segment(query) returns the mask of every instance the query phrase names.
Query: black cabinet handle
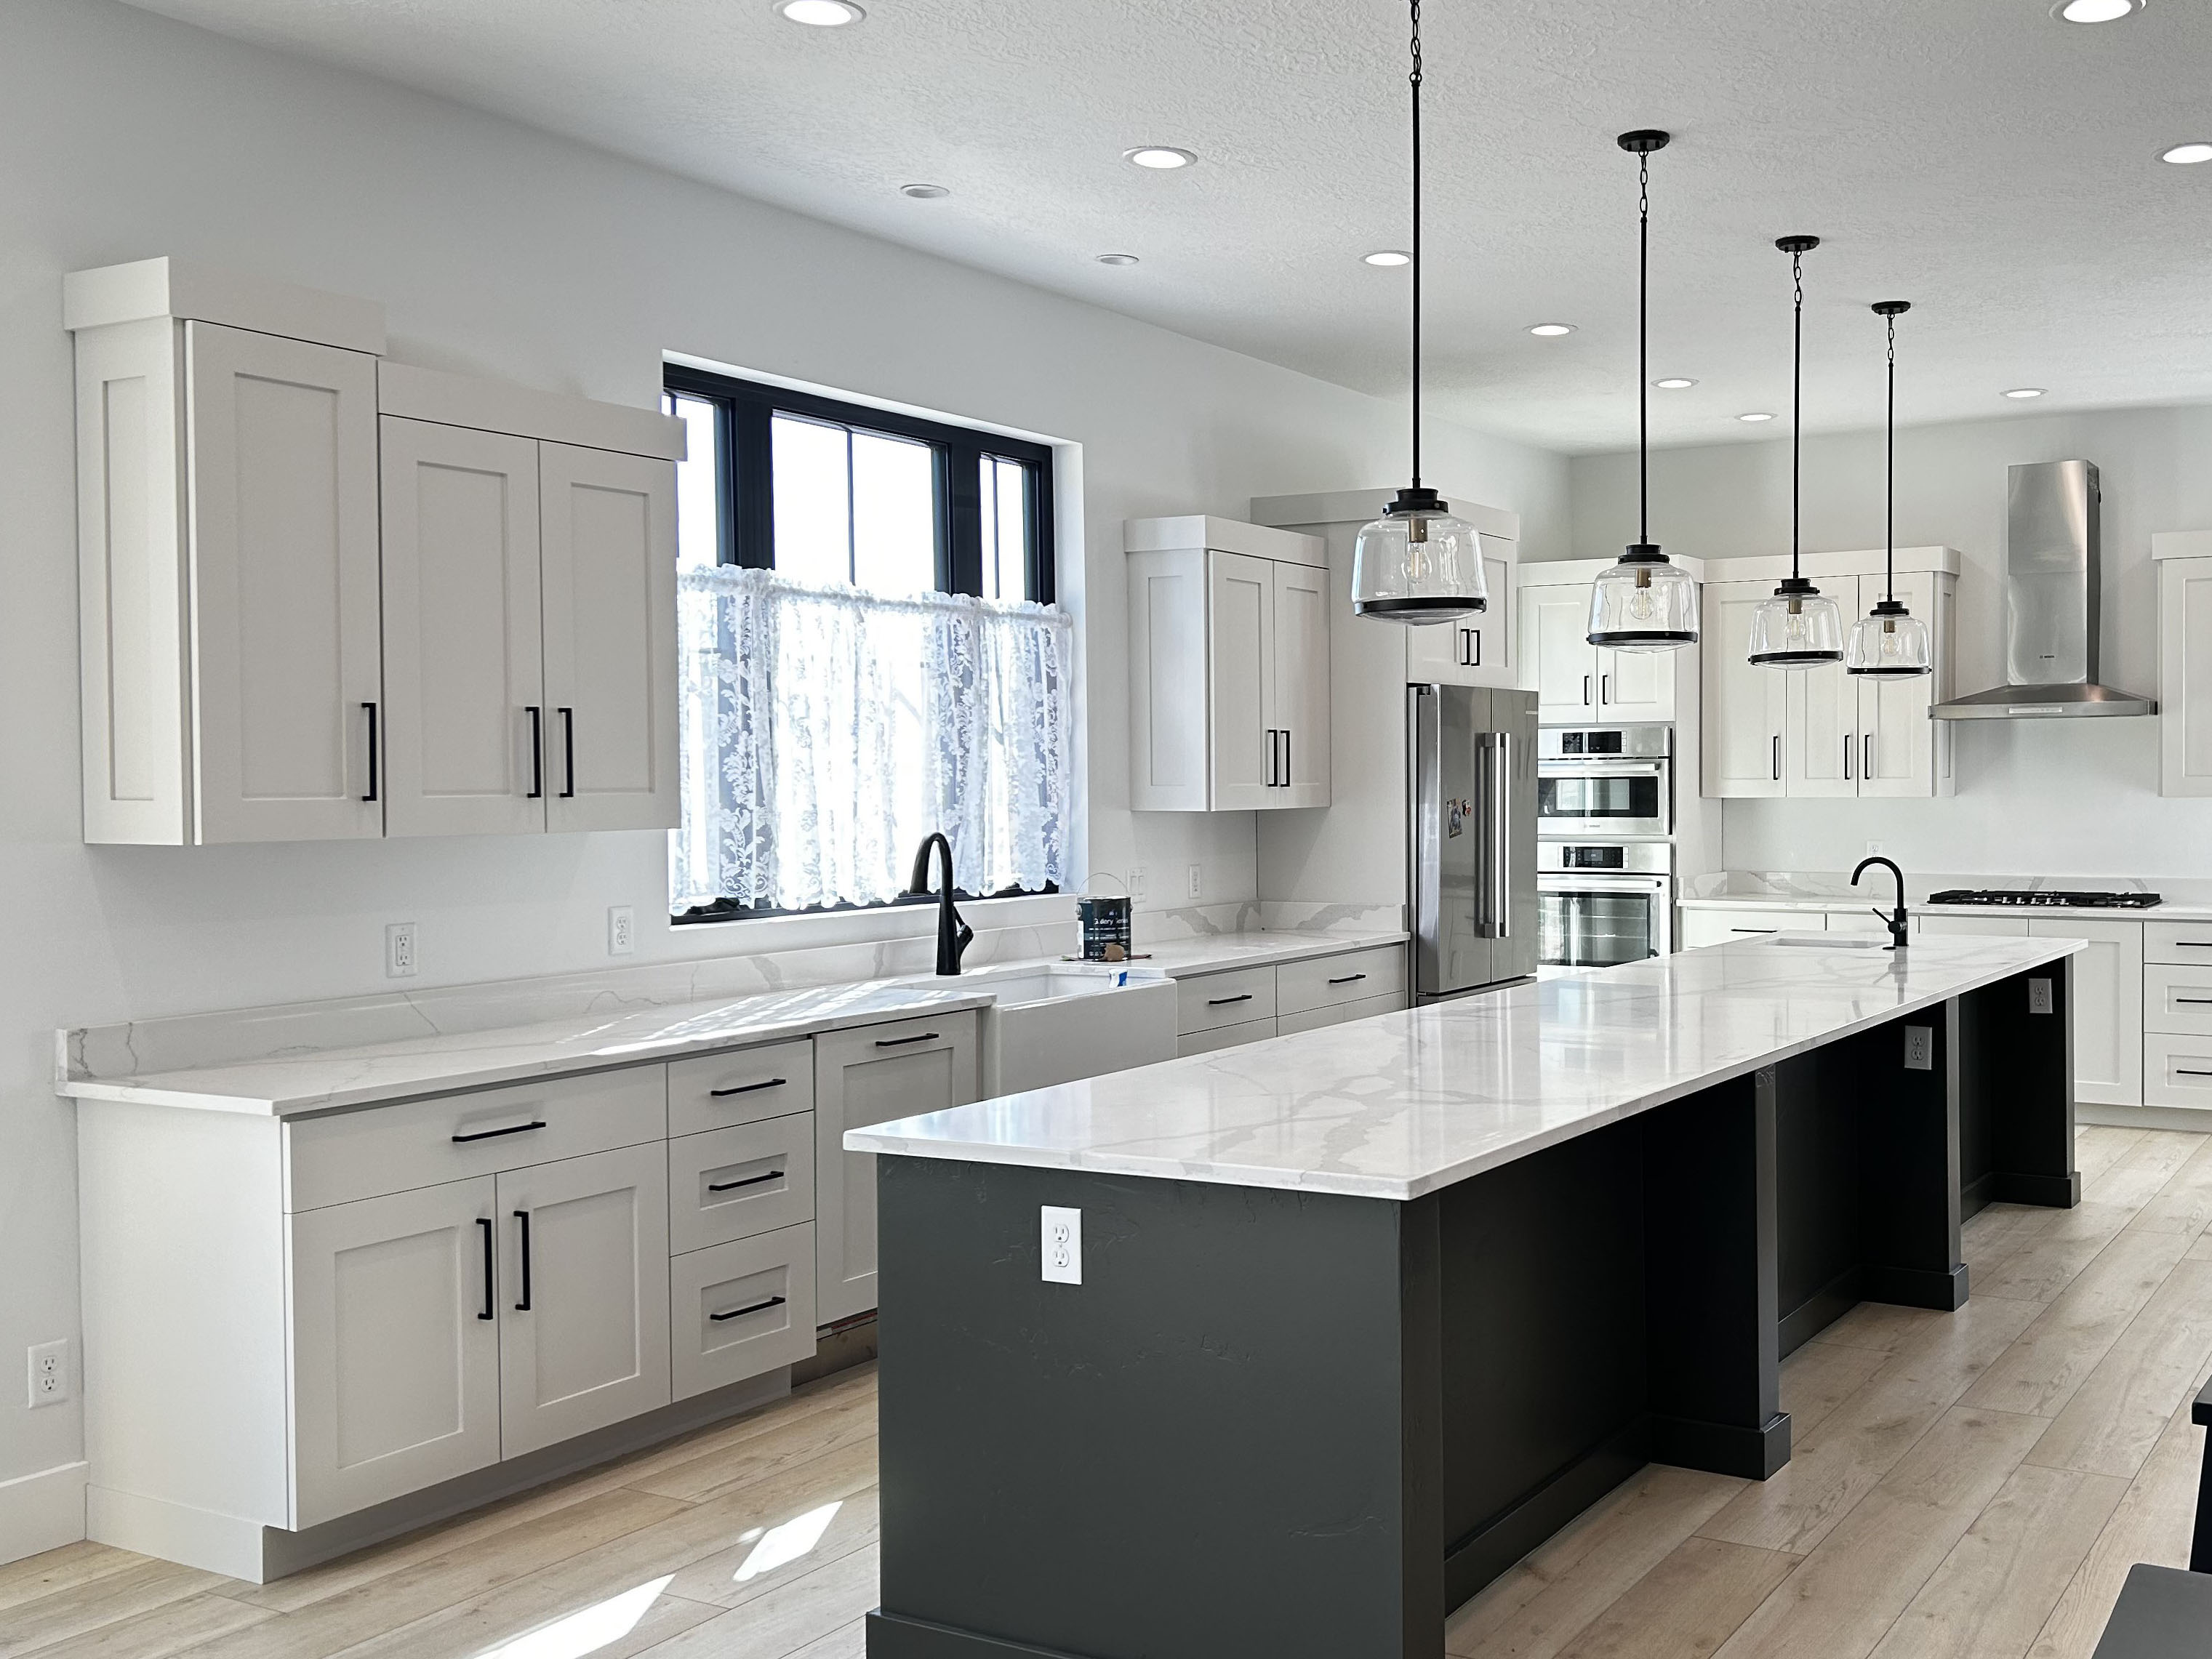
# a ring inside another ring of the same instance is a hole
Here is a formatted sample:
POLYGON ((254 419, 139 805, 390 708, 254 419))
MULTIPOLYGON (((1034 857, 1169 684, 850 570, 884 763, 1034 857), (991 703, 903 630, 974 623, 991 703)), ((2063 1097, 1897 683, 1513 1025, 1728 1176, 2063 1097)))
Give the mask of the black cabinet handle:
POLYGON ((530 1227, 530 1212, 518 1208, 513 1213, 520 1223, 520 1259, 521 1279, 520 1300, 514 1305, 518 1311, 529 1311, 532 1307, 532 1267, 530 1227))
POLYGON ((2176 1074, 2205 1077, 2212 1077, 2212 1070, 2175 1067, 2176 1074))
POLYGON ((1585 707, 1589 706, 1591 700, 1590 691, 1591 688, 1591 676, 1584 675, 1583 681, 1583 691, 1582 702, 1585 707))
POLYGON ((368 791, 361 799, 366 803, 379 800, 380 790, 380 775, 379 705, 374 702, 365 702, 361 705, 368 717, 368 791))
POLYGON ((1750 934, 1773 934, 1780 930, 1773 928, 1759 928, 1730 927, 1730 933, 1750 934))
POLYGON ((785 1171, 777 1170, 757 1176, 724 1183, 709 1183, 706 1189, 710 1193, 725 1192, 780 1179, 785 1171))
POLYGON ((556 709, 562 722, 564 766, 564 786, 561 792, 562 798, 573 798, 575 793, 574 767, 574 711, 572 708, 563 707, 556 709))
POLYGON ((1781 759, 1781 748, 1782 739, 1780 734, 1775 734, 1771 739, 1772 755, 1772 780, 1779 782, 1782 779, 1781 759))
POLYGON ((2212 949, 2212 941, 2197 941, 2180 939, 2173 942, 2183 948, 2192 948, 2212 949))
POLYGON ((930 1031, 896 1039, 877 1040, 873 1045, 878 1048, 908 1045, 939 1039, 939 1033, 930 1031))
POLYGON ((2177 997, 2172 1000, 2178 1003, 2197 1005, 2212 1005, 2212 998, 2177 997))
POLYGON ((788 1080, 781 1077, 721 1089, 711 1089, 708 1092, 710 1098, 724 1098, 786 1085, 788 1080))
POLYGON ((489 1217, 477 1218, 477 1224, 481 1228, 483 1260, 483 1306, 477 1316, 480 1321, 491 1321, 495 1318, 494 1286, 495 1257, 494 1222, 489 1217))
POLYGON ((493 1130, 453 1135, 451 1139, 453 1144, 463 1144, 540 1129, 548 1127, 544 1121, 534 1120, 529 1122, 493 1130))
POLYGON ((1226 1006, 1251 1000, 1254 994, 1243 994, 1234 996, 1209 1000, 1208 1006, 1226 1006))
POLYGON ((1364 973, 1358 973, 1349 975, 1329 979, 1327 983, 1333 986, 1364 981, 1367 976, 1364 973))
POLYGON ((776 1296, 744 1308, 709 1315, 710 1321, 719 1322, 737 1318, 786 1304, 786 1297, 776 1296))
POLYGON ((1285 728, 1282 731, 1283 754, 1282 786, 1289 788, 1292 782, 1292 734, 1291 729, 1285 728))
POLYGON ((526 799, 542 799, 544 792, 544 757, 542 706, 532 705, 526 707, 531 729, 530 741, 532 771, 532 784, 526 799))

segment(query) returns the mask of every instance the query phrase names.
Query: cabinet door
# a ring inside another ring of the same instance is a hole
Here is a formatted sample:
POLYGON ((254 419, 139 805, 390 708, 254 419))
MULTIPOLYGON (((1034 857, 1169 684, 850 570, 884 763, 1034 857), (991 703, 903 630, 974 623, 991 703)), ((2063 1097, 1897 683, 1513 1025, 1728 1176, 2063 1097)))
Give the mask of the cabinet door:
POLYGON ((874 1155, 845 1151, 846 1131, 972 1102, 977 1096, 977 1016, 965 1012, 830 1033, 815 1038, 817 1317, 825 1325, 876 1307, 877 1224, 874 1155))
POLYGON ((510 1458, 667 1404, 670 1395, 669 1267, 665 1144, 656 1141, 501 1173, 496 1178, 499 1229, 503 1239, 500 1288, 501 1455, 510 1458))
POLYGON ((540 616, 538 442, 514 436, 389 416, 381 419, 383 630, 387 831, 391 836, 536 833, 545 829, 544 684, 540 616))
POLYGON ((1702 793, 1708 798, 1773 797, 1784 794, 1782 741, 1787 711, 1789 674, 1750 665, 1746 657, 1753 611, 1771 589, 1765 582, 1707 584, 1702 594, 1702 793))
MULTIPOLYGON (((1938 673, 1905 678, 1861 678, 1856 681, 1859 735, 1859 795, 1890 798, 1930 798, 1945 791, 1948 780, 1938 776, 1937 742, 1948 737, 1948 727, 1928 718, 1936 699, 1938 673)), ((1897 578, 1897 592, 1915 617, 1929 622, 1939 673, 1947 655, 1935 575, 1928 573, 1909 573, 1897 578)), ((1867 576, 1859 581, 1862 614, 1888 591, 1882 579, 1867 576)))
POLYGON ((495 1217, 494 1178, 485 1176, 298 1213, 289 1223, 292 1352, 293 1528, 304 1528, 487 1466, 501 1457, 499 1323, 489 1243, 495 1217))
POLYGON ((1785 682, 1786 714, 1784 755, 1785 793, 1791 797, 1855 797, 1859 766, 1858 684, 1838 663, 1802 670, 1750 670, 1775 676, 1785 682))
POLYGON ((1329 804, 1331 772, 1330 672, 1328 626, 1329 574, 1328 568, 1272 562, 1273 637, 1271 714, 1267 724, 1284 732, 1278 787, 1271 791, 1268 805, 1285 807, 1324 806, 1329 804))
POLYGON ((1487 594, 1486 611, 1451 624, 1407 628, 1407 683, 1480 685, 1511 689, 1516 685, 1518 595, 1515 585, 1514 543, 1483 534, 1480 539, 1487 594))
POLYGON ((2212 558, 2177 558, 2159 561, 2160 611, 2160 793, 2172 797, 2212 796, 2212 558))
POLYGON ((558 831, 672 828, 678 823, 677 725, 675 473, 671 462, 548 442, 540 446, 541 532, 549 829, 558 831))
POLYGON ((1520 644, 1529 657, 1522 668, 1522 682, 1537 691, 1540 720, 1546 721, 1588 721, 1595 718, 1597 707, 1597 652, 1587 641, 1589 597, 1587 586, 1565 586, 1522 587, 1520 644))
POLYGON ((1209 799, 1212 810, 1246 810, 1274 805, 1275 755, 1280 751, 1273 734, 1273 577, 1272 562, 1246 556, 1210 551, 1207 556, 1209 799))
POLYGON ((2076 1100, 2100 1103, 2132 1105, 2143 1104, 2143 931, 2142 923, 2067 918, 2033 918, 2027 928, 2032 936, 2086 939, 2089 948, 2073 957, 2073 1024, 2076 1100))
POLYGON ((191 321, 185 327, 197 769, 196 839, 204 842, 378 837, 384 815, 370 734, 380 709, 375 358, 364 354, 191 321))
POLYGON ((1662 722, 1673 720, 1675 712, 1674 690, 1674 652, 1628 652, 1605 648, 1595 653, 1598 678, 1600 715, 1607 722, 1662 722))

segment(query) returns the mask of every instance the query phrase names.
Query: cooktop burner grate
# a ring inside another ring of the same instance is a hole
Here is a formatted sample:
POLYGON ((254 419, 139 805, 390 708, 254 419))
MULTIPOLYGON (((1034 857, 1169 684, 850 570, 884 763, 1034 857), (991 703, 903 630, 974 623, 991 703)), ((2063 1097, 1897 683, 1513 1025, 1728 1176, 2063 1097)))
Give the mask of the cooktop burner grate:
POLYGON ((2154 893, 2099 891, 2071 890, 1952 890, 1930 895, 1927 903, 1940 905, 1983 905, 1997 907, 2137 909, 2153 908, 2161 902, 2160 895, 2154 893))

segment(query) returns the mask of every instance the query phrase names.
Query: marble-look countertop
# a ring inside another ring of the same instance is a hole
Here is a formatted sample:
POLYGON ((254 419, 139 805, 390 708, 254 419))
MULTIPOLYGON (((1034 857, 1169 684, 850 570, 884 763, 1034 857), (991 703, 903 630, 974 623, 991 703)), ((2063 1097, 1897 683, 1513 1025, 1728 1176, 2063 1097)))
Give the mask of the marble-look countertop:
POLYGON ((1801 946, 1778 942, 1784 934, 1531 983, 848 1133, 848 1150, 1410 1200, 1698 1090, 2082 949, 2074 939, 1974 936, 1917 940, 1908 951, 1801 946))
MULTIPOLYGON (((2186 879, 2147 881, 2131 878, 2014 878, 1983 876, 1918 877, 1907 872, 1907 902, 1913 911, 1945 915, 2021 916, 2045 920, 2070 915, 2104 921, 2212 921, 2212 882, 2186 879), (1929 904, 1927 894, 1960 888, 2017 890, 2055 890, 2160 893, 2161 902, 2148 908, 2114 908, 1929 904)), ((1856 890, 1845 872, 1726 872, 1685 878, 1678 903, 1688 908, 1749 908, 1765 909, 1819 911, 1893 904, 1894 885, 1886 870, 1869 870, 1856 890)))
MULTIPOLYGON (((487 1022, 486 1010, 553 1007, 562 999, 524 982, 485 987, 471 1000, 469 988, 447 988, 424 997, 292 1007, 59 1032, 57 1092, 74 1099, 126 1102, 273 1116, 369 1105, 692 1055, 928 1013, 982 1007, 994 1000, 991 982, 1064 962, 1058 955, 1000 958, 958 980, 911 975, 732 995, 702 996, 699 977, 649 974, 611 975, 568 992, 576 1008, 553 1017, 487 1022), (367 1029, 380 1040, 344 1041, 367 1029)), ((1159 942, 1129 969, 1174 976, 1295 960, 1405 941, 1405 932, 1332 933, 1263 929, 1228 931, 1159 942)))

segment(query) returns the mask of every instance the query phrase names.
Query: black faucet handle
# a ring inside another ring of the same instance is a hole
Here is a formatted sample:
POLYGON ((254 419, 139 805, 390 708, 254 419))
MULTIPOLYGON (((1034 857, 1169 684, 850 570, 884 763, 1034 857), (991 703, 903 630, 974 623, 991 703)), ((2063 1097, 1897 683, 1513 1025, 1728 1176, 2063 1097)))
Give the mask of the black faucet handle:
POLYGON ((963 921, 958 919, 957 909, 954 914, 956 921, 956 931, 953 953, 955 961, 958 961, 975 938, 975 933, 972 927, 963 921))

